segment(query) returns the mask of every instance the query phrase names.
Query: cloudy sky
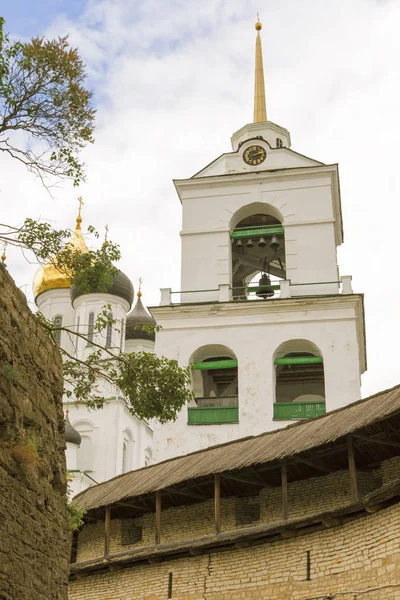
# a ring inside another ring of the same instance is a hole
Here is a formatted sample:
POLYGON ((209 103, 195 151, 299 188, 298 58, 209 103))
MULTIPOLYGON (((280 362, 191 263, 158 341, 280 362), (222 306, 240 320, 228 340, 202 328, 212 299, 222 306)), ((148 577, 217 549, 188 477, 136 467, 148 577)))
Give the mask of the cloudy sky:
MULTIPOLYGON (((365 293, 368 371, 363 377, 363 396, 399 383, 400 291, 399 259, 400 227, 400 195, 398 145, 400 102, 399 58, 400 54, 400 0, 383 0, 179 0, 0 0, 0 13, 6 18, 6 29, 16 38, 26 39, 35 35, 55 36, 69 34, 71 43, 79 48, 87 67, 90 88, 94 90, 97 113, 96 143, 84 151, 88 181, 77 190, 66 184, 53 191, 52 199, 36 179, 17 164, 2 157, 0 179, 2 222, 19 223, 27 216, 48 219, 55 227, 74 227, 78 195, 84 195, 84 222, 102 229, 108 223, 113 241, 120 243, 123 258, 120 267, 136 282, 141 275, 144 281, 144 300, 149 305, 158 304, 160 286, 179 290, 180 268, 180 206, 171 179, 189 177, 222 153, 230 150, 230 135, 252 119, 255 24, 256 11, 261 12, 268 118, 290 130, 294 150, 326 163, 339 162, 340 170, 345 243, 339 250, 340 274, 352 274, 355 291, 365 293)), ((8 267, 14 278, 32 301, 31 284, 36 267, 16 252, 9 252, 8 267)))

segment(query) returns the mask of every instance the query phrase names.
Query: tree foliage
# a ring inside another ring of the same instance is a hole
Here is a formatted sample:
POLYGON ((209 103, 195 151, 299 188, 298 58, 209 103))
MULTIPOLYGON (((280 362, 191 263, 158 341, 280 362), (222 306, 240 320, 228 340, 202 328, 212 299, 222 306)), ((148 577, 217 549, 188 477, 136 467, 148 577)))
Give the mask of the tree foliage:
POLYGON ((0 150, 21 162, 45 182, 46 175, 72 179, 77 186, 83 178, 83 165, 79 159, 79 152, 88 143, 93 141, 94 119, 95 112, 91 105, 92 93, 85 88, 86 75, 83 63, 76 49, 69 46, 67 37, 50 40, 37 37, 28 42, 11 42, 10 37, 4 33, 4 19, 0 16, 0 150), (17 136, 22 132, 24 137, 17 136))

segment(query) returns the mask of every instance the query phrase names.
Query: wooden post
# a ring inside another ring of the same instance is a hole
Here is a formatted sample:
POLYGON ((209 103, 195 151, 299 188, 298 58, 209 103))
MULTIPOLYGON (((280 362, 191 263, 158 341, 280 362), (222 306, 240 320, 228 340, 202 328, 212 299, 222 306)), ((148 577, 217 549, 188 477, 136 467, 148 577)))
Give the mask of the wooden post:
POLYGON ((215 532, 218 536, 221 532, 221 525, 220 502, 220 474, 214 474, 214 502, 215 524, 215 532))
POLYGON ((284 520, 288 520, 288 491, 287 468, 287 464, 285 458, 281 464, 281 474, 282 496, 282 515, 284 520))
POLYGON ((347 438, 348 458, 349 473, 350 477, 351 493, 353 502, 357 502, 359 499, 359 495, 357 481, 357 475, 354 449, 353 438, 350 434, 347 438))
POLYGON ((110 548, 110 532, 111 510, 111 505, 107 505, 106 507, 105 516, 105 523, 104 544, 104 555, 106 558, 109 554, 110 548))
POLYGON ((161 538, 161 491, 159 490, 157 491, 156 492, 156 513, 155 534, 155 543, 156 545, 160 544, 161 538))

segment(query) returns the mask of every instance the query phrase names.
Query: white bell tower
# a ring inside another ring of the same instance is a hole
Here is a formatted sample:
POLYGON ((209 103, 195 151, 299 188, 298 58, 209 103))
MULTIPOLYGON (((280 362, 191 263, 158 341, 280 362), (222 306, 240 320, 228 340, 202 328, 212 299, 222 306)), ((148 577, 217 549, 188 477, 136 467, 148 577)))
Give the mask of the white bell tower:
POLYGON ((312 418, 360 398, 360 375, 366 369, 363 296, 352 292, 350 276, 340 277, 337 261, 337 248, 343 241, 338 165, 324 164, 292 150, 289 131, 267 120, 260 33, 261 23, 257 21, 254 121, 232 135, 232 151, 222 155, 189 179, 174 181, 182 206, 182 274, 180 295, 162 289, 161 305, 150 310, 161 329, 156 338, 155 352, 177 360, 183 367, 191 364, 194 398, 190 406, 184 407, 175 423, 161 426, 156 433, 158 457, 165 458, 280 427, 300 418, 312 418))

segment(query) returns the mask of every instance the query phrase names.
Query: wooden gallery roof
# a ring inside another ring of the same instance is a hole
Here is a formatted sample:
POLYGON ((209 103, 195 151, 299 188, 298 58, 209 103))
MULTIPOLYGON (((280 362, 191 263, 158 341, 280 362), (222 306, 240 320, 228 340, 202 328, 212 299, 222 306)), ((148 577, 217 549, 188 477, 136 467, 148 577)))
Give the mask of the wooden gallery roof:
POLYGON ((154 492, 163 490, 163 507, 180 505, 203 500, 213 497, 214 474, 221 474, 221 496, 253 494, 266 485, 281 485, 281 466, 286 463, 288 482, 327 474, 342 469, 348 469, 348 441, 352 439, 356 468, 372 467, 393 456, 400 455, 400 385, 311 420, 297 422, 282 429, 216 446, 123 474, 86 490, 73 499, 80 507, 86 509, 90 518, 104 518, 104 506, 112 505, 124 515, 124 509, 135 509, 139 512, 154 511, 154 492))

